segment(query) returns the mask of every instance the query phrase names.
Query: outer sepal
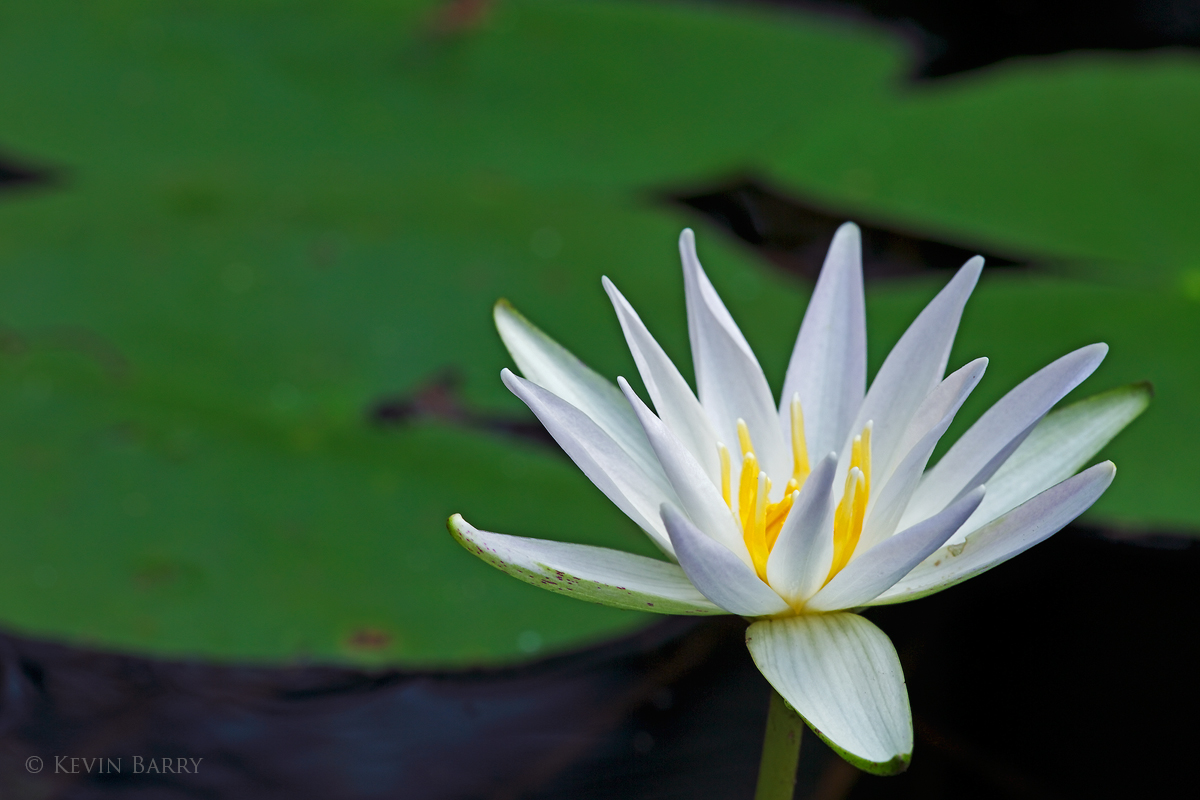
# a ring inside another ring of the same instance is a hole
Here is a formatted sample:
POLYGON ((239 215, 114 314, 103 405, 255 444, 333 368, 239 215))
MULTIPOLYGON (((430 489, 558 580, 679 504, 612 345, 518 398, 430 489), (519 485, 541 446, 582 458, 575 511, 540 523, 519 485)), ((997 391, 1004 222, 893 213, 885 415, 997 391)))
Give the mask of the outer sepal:
POLYGON ((679 566, 651 558, 600 547, 514 536, 478 530, 457 514, 448 519, 447 527, 454 538, 467 550, 498 569, 529 584, 551 591, 563 593, 582 600, 619 608, 675 615, 715 615, 728 613, 705 598, 688 580, 679 566))
POLYGON ((851 613, 842 612, 827 614, 812 614, 755 622, 746 631, 746 643, 756 664, 768 681, 821 739, 853 765, 872 774, 891 775, 904 771, 911 759, 913 740, 911 713, 901 666, 895 650, 885 633, 864 618, 851 613))

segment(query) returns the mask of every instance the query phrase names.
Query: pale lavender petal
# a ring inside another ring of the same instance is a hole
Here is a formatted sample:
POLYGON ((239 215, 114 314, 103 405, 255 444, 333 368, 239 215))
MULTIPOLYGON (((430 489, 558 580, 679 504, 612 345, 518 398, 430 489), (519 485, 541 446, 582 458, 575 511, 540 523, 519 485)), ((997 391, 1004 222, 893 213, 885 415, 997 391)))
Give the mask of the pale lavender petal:
POLYGON ((768 559, 767 566, 767 579, 774 590, 791 603, 800 603, 819 589, 827 576, 832 562, 832 487, 838 457, 832 453, 817 464, 807 479, 786 519, 768 559))
POLYGON ((904 602, 936 593, 984 572, 1023 552, 1057 532, 1091 506, 1110 484, 1115 474, 1115 466, 1110 462, 1102 462, 1047 490, 967 536, 964 542, 944 546, 930 556, 904 578, 869 604, 876 605, 904 602))
POLYGON ((1055 404, 1093 372, 1107 353, 1108 345, 1094 344, 1075 351, 1055 361, 1018 385, 990 408, 946 453, 924 477, 905 515, 905 522, 914 522, 938 512, 970 487, 985 483, 1019 446, 1037 423, 1055 404))
POLYGON ((679 510, 665 503, 661 511, 663 521, 670 536, 681 567, 688 578, 704 596, 718 606, 732 613, 750 617, 766 616, 783 613, 789 608, 786 602, 757 576, 755 572, 727 548, 699 530, 679 510))

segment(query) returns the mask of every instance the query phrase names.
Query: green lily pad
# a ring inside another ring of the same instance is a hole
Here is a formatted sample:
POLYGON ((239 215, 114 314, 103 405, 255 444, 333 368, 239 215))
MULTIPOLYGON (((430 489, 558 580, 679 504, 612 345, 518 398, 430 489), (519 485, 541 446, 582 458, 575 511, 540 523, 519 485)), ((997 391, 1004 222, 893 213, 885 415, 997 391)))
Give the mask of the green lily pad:
MULTIPOLYGON (((1200 505, 1179 481, 1158 477, 1169 441, 1181 475, 1191 465, 1194 316, 1187 276, 1200 251, 1191 226, 1197 203, 1182 182, 1198 155, 1167 98, 1190 97, 1200 73, 1188 59, 1076 59, 1054 68, 1007 67, 982 77, 913 90, 899 85, 905 50, 880 31, 774 10, 641 2, 504 2, 452 32, 436 28, 434 2, 160 5, 52 1, 0 8, 0 152, 52 170, 52 184, 0 197, 0 622, 26 632, 122 649, 217 658, 459 664, 516 658, 628 630, 644 617, 544 595, 463 554, 443 528, 454 511, 482 528, 653 552, 652 546, 559 453, 543 445, 448 421, 378 427, 367 411, 450 370, 463 378, 460 401, 480 416, 529 420, 496 376, 508 360, 491 326, 491 304, 502 295, 606 375, 635 373, 598 280, 608 273, 636 305, 666 348, 686 366, 686 332, 674 237, 692 218, 657 201, 664 191, 746 171, 767 173, 796 191, 933 232, 1048 256, 1105 261, 1078 274, 1127 281, 1127 262, 1161 269, 1138 290, 1039 277, 986 278, 966 317, 956 357, 993 355, 993 367, 966 417, 1052 357, 1089 340, 1108 340, 1114 350, 1091 389, 1150 378, 1160 388, 1156 407, 1110 450, 1123 471, 1093 517, 1133 525, 1200 526, 1200 505), (1107 135, 1087 148, 1074 147, 1081 122, 1107 135)), ((809 288, 700 225, 701 256, 778 386, 809 288)), ((871 355, 874 364, 936 287, 923 281, 870 288, 871 355)))

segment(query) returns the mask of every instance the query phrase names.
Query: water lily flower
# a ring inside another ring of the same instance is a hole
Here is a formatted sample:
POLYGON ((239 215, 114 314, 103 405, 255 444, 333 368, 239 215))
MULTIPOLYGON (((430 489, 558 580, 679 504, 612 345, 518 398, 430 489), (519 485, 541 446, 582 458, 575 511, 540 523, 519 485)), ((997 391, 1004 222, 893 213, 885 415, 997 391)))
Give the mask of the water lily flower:
POLYGON ((1149 391, 1140 385, 1113 390, 1048 414, 1054 405, 1095 369, 1108 351, 1104 343, 1085 346, 1047 365, 1001 398, 928 470, 934 448, 985 371, 982 357, 944 376, 961 313, 982 269, 983 258, 970 259, 908 327, 866 390, 866 333, 859 229, 849 222, 837 231, 811 299, 776 403, 757 359, 700 265, 690 229, 680 237, 689 332, 697 389, 695 393, 614 284, 603 281, 655 411, 620 377, 615 387, 501 301, 495 308, 496 327, 524 378, 503 370, 504 384, 524 401, 583 472, 656 543, 668 561, 603 548, 482 531, 455 514, 448 526, 460 544, 489 563, 533 585, 605 605, 669 614, 736 614, 751 619, 745 641, 761 673, 817 734, 850 762, 867 771, 888 775, 906 768, 914 744, 910 709, 899 658, 886 634, 854 610, 917 599, 978 575, 1049 537, 1087 509, 1108 488, 1116 469, 1108 460, 1074 474, 1146 406, 1149 391))

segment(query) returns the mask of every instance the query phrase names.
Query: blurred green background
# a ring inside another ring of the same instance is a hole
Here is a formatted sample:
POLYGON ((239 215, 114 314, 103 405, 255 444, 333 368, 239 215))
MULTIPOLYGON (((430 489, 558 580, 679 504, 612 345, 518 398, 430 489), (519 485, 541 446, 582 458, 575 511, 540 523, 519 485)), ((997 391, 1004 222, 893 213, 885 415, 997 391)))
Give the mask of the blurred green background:
MULTIPOLYGON (((675 240, 682 226, 695 226, 706 266, 778 389, 811 285, 775 268, 699 214, 663 201, 663 193, 752 173, 810 200, 940 239, 1027 254, 1054 268, 986 273, 965 315, 952 364, 987 354, 991 367, 951 436, 1025 376, 1066 351, 1096 340, 1110 343, 1110 358, 1076 396, 1143 379, 1156 385, 1152 408, 1107 450, 1120 475, 1085 520, 1124 533, 1200 531, 1200 407, 1200 59, 1180 52, 1075 55, 1014 63, 927 83, 910 83, 908 45, 880 28, 762 7, 606 0, 467 2, 44 2, 0 6, 0 161, 46 171, 46 183, 0 189, 0 623, 14 631, 110 649, 279 663, 311 661, 444 666, 518 659, 633 629, 649 617, 575 602, 518 583, 460 550, 443 528, 452 511, 487 529, 655 552, 643 536, 552 446, 451 421, 372 425, 369 412, 382 400, 410 395, 449 371, 461 377, 460 400, 472 413, 521 422, 532 418, 497 378, 509 361, 491 325, 491 305, 501 295, 605 375, 636 372, 598 280, 610 275, 681 366, 689 363, 675 240)), ((945 279, 937 274, 867 286, 872 366, 945 279)))

